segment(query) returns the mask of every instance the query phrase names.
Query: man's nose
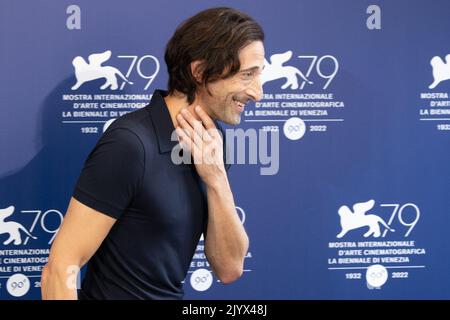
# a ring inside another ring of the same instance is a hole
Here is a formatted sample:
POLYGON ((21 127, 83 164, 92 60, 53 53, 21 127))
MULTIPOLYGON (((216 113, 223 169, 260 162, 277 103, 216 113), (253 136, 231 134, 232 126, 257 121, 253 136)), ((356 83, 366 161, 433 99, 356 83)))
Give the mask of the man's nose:
POLYGON ((248 95, 255 101, 259 101, 262 99, 263 93, 262 83, 262 79, 261 75, 259 75, 254 78, 251 85, 249 87, 247 91, 247 95, 248 95))

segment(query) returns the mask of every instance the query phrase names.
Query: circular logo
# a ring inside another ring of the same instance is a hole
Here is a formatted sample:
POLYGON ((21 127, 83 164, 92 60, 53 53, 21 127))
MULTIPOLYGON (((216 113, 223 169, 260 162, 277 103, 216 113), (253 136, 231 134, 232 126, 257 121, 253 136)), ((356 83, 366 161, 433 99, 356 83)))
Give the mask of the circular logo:
POLYGON ((7 290, 11 295, 15 297, 19 297, 23 296, 29 291, 30 287, 30 282, 27 276, 26 276, 22 274, 14 274, 8 279, 6 284, 7 290))
POLYGON ((388 278, 388 273, 387 269, 383 266, 379 264, 375 264, 377 265, 373 265, 369 266, 366 272, 366 280, 368 284, 369 285, 373 287, 378 288, 385 284, 388 278))
POLYGON ((291 140, 297 140, 301 138, 302 138, 305 133, 306 129, 306 126, 303 120, 297 117, 292 117, 286 121, 283 127, 283 131, 286 137, 291 140))
POLYGON ((103 132, 105 132, 108 128, 116 119, 117 118, 113 118, 111 119, 106 122, 105 123, 103 126, 103 132))
POLYGON ((236 205, 236 210, 238 214, 240 217, 241 223, 244 224, 246 219, 246 215, 244 210, 240 207, 237 207, 236 205))
POLYGON ((201 268, 193 272, 190 279, 190 283, 193 288, 197 291, 204 291, 210 288, 212 284, 213 280, 213 277, 210 271, 206 269, 201 268))

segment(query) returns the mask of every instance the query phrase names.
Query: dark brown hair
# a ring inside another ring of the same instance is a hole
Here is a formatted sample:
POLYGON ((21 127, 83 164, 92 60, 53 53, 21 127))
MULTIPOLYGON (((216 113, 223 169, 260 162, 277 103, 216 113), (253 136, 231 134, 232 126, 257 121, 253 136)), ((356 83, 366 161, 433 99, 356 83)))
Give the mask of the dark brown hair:
POLYGON ((189 105, 194 102, 197 85, 201 83, 206 85, 211 82, 229 77, 237 73, 240 69, 239 50, 254 41, 264 41, 264 33, 260 25, 248 15, 232 8, 220 7, 202 11, 180 24, 166 46, 165 59, 169 75, 168 86, 169 95, 176 91, 186 94, 189 105), (202 62, 200 67, 202 74, 202 81, 196 81, 192 74, 190 63, 197 60, 202 62))

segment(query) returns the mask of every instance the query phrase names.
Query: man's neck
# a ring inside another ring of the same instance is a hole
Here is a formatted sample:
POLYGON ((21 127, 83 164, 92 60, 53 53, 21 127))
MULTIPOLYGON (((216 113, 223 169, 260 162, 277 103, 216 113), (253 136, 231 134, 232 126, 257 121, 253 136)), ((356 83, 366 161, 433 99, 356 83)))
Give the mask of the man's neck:
POLYGON ((202 105, 197 96, 192 104, 188 104, 187 99, 185 95, 180 93, 174 93, 176 94, 167 95, 164 99, 166 104, 173 123, 175 128, 178 126, 178 122, 175 117, 180 113, 182 109, 186 109, 198 120, 200 120, 194 109, 198 105, 202 106, 202 105))

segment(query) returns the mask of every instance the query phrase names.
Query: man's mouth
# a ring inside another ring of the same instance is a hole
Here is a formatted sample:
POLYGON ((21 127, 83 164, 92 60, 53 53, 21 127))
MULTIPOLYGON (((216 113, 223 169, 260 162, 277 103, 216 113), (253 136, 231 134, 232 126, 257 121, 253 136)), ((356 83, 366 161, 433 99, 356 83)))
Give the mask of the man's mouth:
POLYGON ((243 102, 236 99, 233 99, 233 101, 235 104, 239 112, 243 112, 244 108, 246 103, 243 102))

